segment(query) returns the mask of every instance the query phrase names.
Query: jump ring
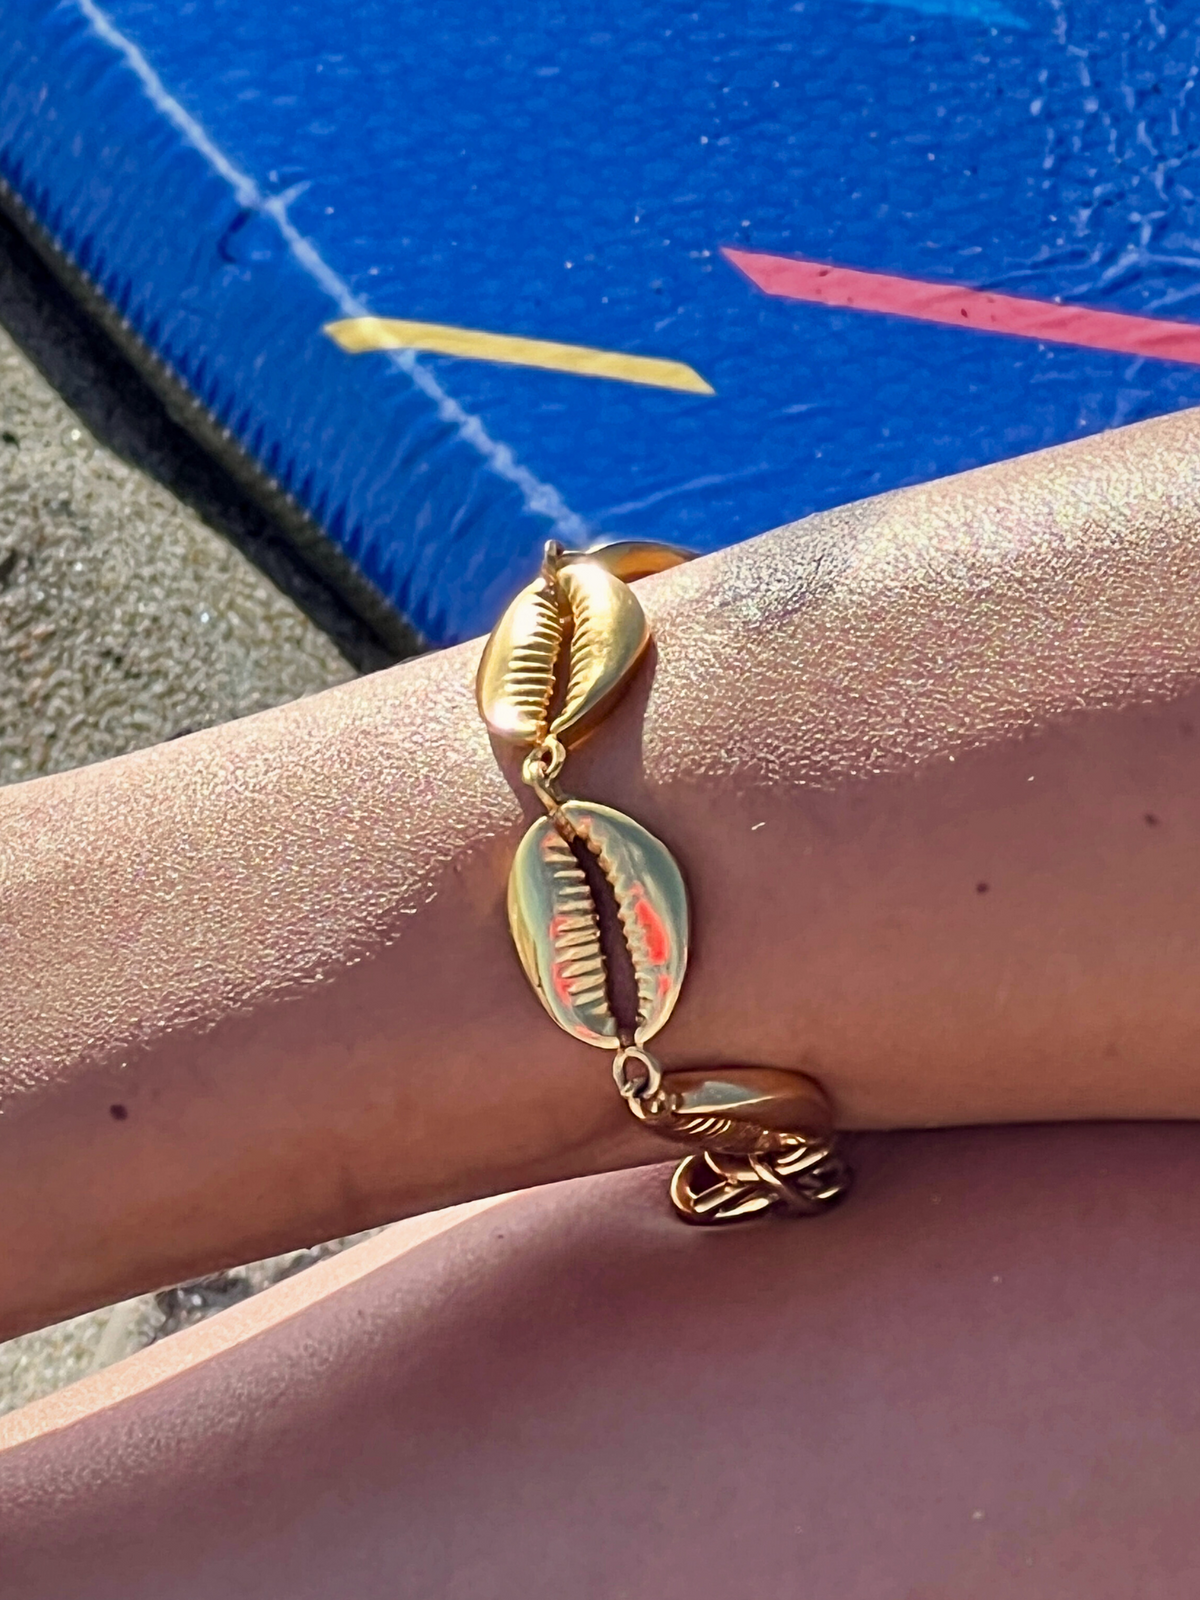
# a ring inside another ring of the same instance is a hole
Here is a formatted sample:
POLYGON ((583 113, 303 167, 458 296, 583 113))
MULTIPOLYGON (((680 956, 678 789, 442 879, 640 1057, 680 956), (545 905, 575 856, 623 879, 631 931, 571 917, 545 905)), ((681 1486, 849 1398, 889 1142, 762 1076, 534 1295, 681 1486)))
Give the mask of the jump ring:
POLYGON ((557 737, 550 735, 527 754, 522 769, 523 780, 531 787, 538 788, 552 784, 561 773, 567 757, 566 747, 557 737))
POLYGON ((662 1083, 662 1072, 652 1057, 638 1045, 627 1045, 618 1049, 613 1065, 613 1077, 620 1094, 626 1101, 643 1100, 658 1093, 662 1083), (631 1079, 626 1066, 631 1061, 636 1062, 644 1070, 644 1078, 631 1079))

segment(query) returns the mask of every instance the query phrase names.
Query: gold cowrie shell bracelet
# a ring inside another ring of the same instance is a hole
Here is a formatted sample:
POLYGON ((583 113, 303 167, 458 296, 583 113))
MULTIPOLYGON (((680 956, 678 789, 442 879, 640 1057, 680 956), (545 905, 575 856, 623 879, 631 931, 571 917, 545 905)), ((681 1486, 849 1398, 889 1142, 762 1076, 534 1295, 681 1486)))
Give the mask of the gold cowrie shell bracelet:
POLYGON ((475 686, 480 711, 493 736, 527 752, 521 774, 546 809, 518 845, 508 884, 508 919, 520 963, 544 1008, 565 1032, 595 1047, 614 1051, 613 1078, 630 1112, 655 1133, 692 1149, 675 1170, 669 1191, 676 1210, 691 1223, 732 1222, 773 1210, 792 1215, 815 1215, 842 1198, 851 1174, 836 1151, 831 1109, 822 1087, 805 1073, 746 1066, 665 1071, 645 1047, 669 1020, 682 988, 688 960, 689 910, 683 875, 667 847, 635 821, 610 807, 565 796, 559 781, 570 749, 601 722, 629 683, 651 639, 647 618, 629 583, 687 560, 688 553, 667 545, 629 540, 576 552, 548 543, 540 577, 514 599, 486 642, 475 686))

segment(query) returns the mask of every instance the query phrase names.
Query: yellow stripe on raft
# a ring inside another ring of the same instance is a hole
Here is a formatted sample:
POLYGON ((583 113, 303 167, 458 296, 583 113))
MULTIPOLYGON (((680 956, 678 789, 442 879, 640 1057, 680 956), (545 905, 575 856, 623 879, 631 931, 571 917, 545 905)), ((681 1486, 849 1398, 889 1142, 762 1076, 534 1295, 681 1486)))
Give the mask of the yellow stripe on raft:
POLYGON ((358 317, 331 322, 322 329, 344 350, 353 354, 403 348, 459 357, 525 366, 709 395, 716 393, 694 369, 682 362, 435 324, 378 317, 358 317))

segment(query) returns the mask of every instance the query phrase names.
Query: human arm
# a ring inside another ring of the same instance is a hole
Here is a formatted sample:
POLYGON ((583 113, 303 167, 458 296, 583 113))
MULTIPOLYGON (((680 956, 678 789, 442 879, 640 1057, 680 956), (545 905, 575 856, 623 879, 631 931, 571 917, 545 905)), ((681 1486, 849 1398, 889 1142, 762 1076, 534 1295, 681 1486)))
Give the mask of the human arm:
MULTIPOLYGON (((798 1067, 820 1077, 847 1127, 1119 1116, 1190 1117, 1200 1112, 1200 987, 1195 980, 1200 924, 1200 421, 1186 414, 813 518, 640 585, 658 645, 623 705, 571 762, 575 791, 624 809, 665 839, 682 864, 693 896, 695 952, 680 1008, 658 1043, 665 1067, 736 1062, 798 1067)), ((8 1333, 145 1288, 469 1196, 662 1156, 615 1097, 604 1058, 562 1035, 537 1007, 510 948, 503 907, 506 869, 530 810, 510 762, 499 768, 472 705, 476 644, 425 658, 289 707, 102 765, 16 787, 0 796, 0 945, 8 999, 0 1027, 0 1331, 8 1333)))

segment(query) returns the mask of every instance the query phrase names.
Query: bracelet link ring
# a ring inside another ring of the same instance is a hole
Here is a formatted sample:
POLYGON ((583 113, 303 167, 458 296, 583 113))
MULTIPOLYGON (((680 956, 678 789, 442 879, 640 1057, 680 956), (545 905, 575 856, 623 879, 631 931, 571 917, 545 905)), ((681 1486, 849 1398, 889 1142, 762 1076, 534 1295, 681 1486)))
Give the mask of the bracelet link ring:
POLYGON ((626 1044, 619 1048, 613 1063, 613 1077, 622 1099, 631 1104, 653 1100, 661 1091, 663 1079, 662 1071, 653 1057, 636 1044, 626 1044), (637 1063, 644 1071, 640 1078, 631 1077, 627 1069, 631 1061, 637 1063))
POLYGON ((549 733, 526 756, 522 764, 522 779, 533 790, 552 817, 558 816, 564 798, 556 784, 565 764, 567 752, 561 740, 549 733))

